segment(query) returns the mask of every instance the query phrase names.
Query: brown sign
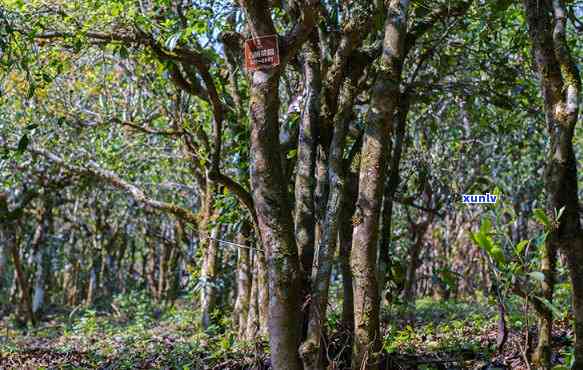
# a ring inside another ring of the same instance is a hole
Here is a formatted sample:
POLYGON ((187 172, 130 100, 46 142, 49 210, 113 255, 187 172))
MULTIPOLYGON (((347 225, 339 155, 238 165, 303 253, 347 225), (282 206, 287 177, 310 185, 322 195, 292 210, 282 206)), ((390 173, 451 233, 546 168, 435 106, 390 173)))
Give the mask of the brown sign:
POLYGON ((246 40, 245 45, 245 68, 249 71, 253 71, 259 69, 267 69, 279 65, 280 63, 278 44, 278 40, 276 35, 270 35, 246 40))

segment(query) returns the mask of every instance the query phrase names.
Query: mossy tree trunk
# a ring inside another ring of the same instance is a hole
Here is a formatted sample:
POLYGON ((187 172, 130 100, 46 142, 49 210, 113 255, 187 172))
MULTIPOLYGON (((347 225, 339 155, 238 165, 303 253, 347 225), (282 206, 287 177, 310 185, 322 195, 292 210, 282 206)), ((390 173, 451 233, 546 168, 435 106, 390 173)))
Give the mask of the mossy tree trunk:
MULTIPOLYGON (((574 369, 583 369, 583 237, 580 222, 577 176, 577 166, 573 143, 573 138, 579 112, 581 85, 580 74, 566 42, 566 31, 567 17, 564 2, 560 0, 544 2, 533 0, 524 0, 529 36, 531 40, 533 53, 538 71, 550 142, 544 177, 547 200, 547 212, 551 218, 562 209, 563 213, 559 220, 552 225, 546 243, 546 254, 543 264, 545 279, 543 288, 546 299, 552 299, 552 290, 554 279, 554 250, 561 250, 566 255, 573 291, 573 305, 575 316, 575 362, 574 369)), ((551 366, 549 352, 552 327, 552 316, 541 317, 541 325, 539 329, 543 343, 539 343, 538 350, 537 365, 546 368, 551 366)))
POLYGON ((373 369, 379 367, 375 357, 380 348, 379 319, 380 305, 377 277, 377 249, 379 221, 383 189, 387 144, 400 92, 401 71, 405 52, 405 43, 409 2, 405 0, 390 0, 387 5, 387 19, 385 25, 383 49, 379 74, 372 92, 371 110, 364 134, 359 177, 359 190, 355 216, 355 223, 351 256, 351 267, 353 272, 355 329, 352 362, 352 367, 356 369, 373 369))

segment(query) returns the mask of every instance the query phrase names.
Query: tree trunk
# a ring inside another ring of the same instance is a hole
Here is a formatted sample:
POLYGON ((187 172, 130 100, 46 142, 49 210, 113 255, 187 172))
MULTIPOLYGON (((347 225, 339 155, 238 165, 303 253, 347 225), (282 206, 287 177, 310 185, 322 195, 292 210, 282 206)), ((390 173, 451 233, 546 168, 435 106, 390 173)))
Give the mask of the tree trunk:
POLYGON ((269 327, 272 367, 279 369, 301 369, 297 350, 301 339, 301 314, 300 293, 301 279, 298 253, 295 241, 288 191, 282 172, 278 130, 279 126, 278 118, 279 104, 278 88, 279 84, 279 70, 273 69, 268 72, 260 70, 253 73, 251 88, 251 119, 252 123, 251 146, 252 155, 251 168, 251 179, 254 199, 263 248, 266 250, 270 297, 269 302, 269 327))
MULTIPOLYGON (((281 73, 288 60, 296 54, 308 37, 316 22, 316 10, 317 1, 309 0, 302 3, 300 20, 289 34, 282 39, 285 44, 280 47, 280 65, 268 69, 261 68, 250 73, 250 95, 251 147, 251 183, 252 193, 262 247, 266 252, 267 265, 269 281, 269 337, 272 367, 276 369, 289 370, 301 369, 298 349, 301 339, 301 269, 295 237, 290 198, 287 183, 282 166, 282 158, 279 140, 279 81, 281 73)), ((241 0, 240 4, 245 13, 248 28, 254 38, 277 34, 272 18, 270 2, 263 0, 255 1, 241 0)))
MULTIPOLYGON (((581 81, 578 69, 570 53, 566 40, 566 13, 563 1, 557 0, 546 2, 534 0, 524 0, 529 35, 533 48, 533 52, 538 69, 550 142, 545 171, 545 187, 547 194, 547 213, 551 216, 563 209, 563 213, 548 235, 547 242, 552 249, 561 249, 567 257, 567 264, 570 271, 573 293, 573 304, 575 316, 575 362, 574 369, 583 369, 583 233, 580 223, 576 158, 573 145, 573 137, 578 116, 581 81)), ((548 267, 552 270, 545 274, 545 283, 554 274, 552 262, 548 267)), ((547 323, 542 329, 550 331, 547 323)))
POLYGON ((354 213, 357 193, 358 179, 356 173, 351 172, 347 178, 347 183, 345 187, 345 192, 340 219, 339 239, 340 247, 340 261, 343 286, 342 319, 343 325, 348 332, 352 333, 354 328, 353 284, 353 280, 350 265, 350 259, 352 243, 353 226, 352 221, 352 217, 354 213))
POLYGON ((99 273, 101 269, 101 257, 100 252, 97 248, 97 241, 94 234, 93 239, 93 245, 90 252, 91 263, 89 273, 89 279, 87 292, 85 302, 85 306, 92 306, 94 303, 97 295, 97 291, 99 286, 99 273))
POLYGON ((404 300, 407 304, 414 305, 416 293, 416 272, 420 262, 419 258, 424 242, 424 237, 432 218, 428 216, 426 220, 413 226, 414 234, 414 242, 409 252, 409 263, 407 267, 405 285, 403 295, 404 300))
POLYGON ((379 318, 379 296, 377 278, 377 248, 379 219, 384 181, 386 144, 389 139, 389 135, 400 92, 399 88, 404 53, 409 0, 391 0, 388 4, 380 72, 372 93, 371 108, 363 139, 359 180, 359 188, 351 257, 351 264, 354 280, 354 297, 355 335, 352 362, 352 368, 359 369, 365 367, 369 369, 379 368, 375 356, 380 347, 379 318))
POLYGON ((202 326, 206 331, 213 322, 212 317, 213 313, 216 308, 217 298, 217 252, 218 244, 216 240, 219 238, 219 234, 220 226, 213 226, 211 233, 211 239, 206 243, 206 247, 204 251, 203 264, 201 272, 202 289, 201 290, 201 320, 202 326))
POLYGON ((38 315, 39 310, 43 307, 45 295, 45 286, 47 273, 46 269, 47 267, 46 258, 45 231, 44 218, 40 217, 34 234, 31 247, 33 251, 33 259, 35 267, 32 308, 34 314, 38 315))
POLYGON ((267 337, 269 333, 269 294, 270 290, 269 286, 268 269, 265 255, 265 251, 257 251, 256 255, 257 263, 257 276, 258 274, 257 287, 258 313, 259 325, 259 332, 261 336, 267 337))
POLYGON ((52 247, 51 243, 48 241, 47 236, 52 233, 52 203, 50 199, 44 198, 43 207, 38 218, 38 224, 32 241, 33 259, 35 264, 34 291, 32 306, 33 312, 37 318, 44 305, 46 297, 46 289, 49 283, 50 271, 51 267, 52 247))
MULTIPOLYGON (((237 266, 237 296, 234 311, 234 320, 238 329, 238 334, 239 338, 243 339, 249 313, 249 309, 251 292, 251 281, 252 277, 251 273, 250 256, 250 248, 240 246, 238 247, 237 266)), ((249 246, 248 242, 250 229, 248 222, 243 222, 237 238, 237 243, 244 246, 249 246)))
MULTIPOLYGON (((537 346, 533 354, 533 362, 539 366, 546 369, 551 368, 552 330, 553 317, 551 309, 545 305, 542 305, 538 320, 538 341, 537 346)), ((553 243, 545 243, 541 264, 541 270, 544 275, 544 279, 541 285, 542 291, 542 297, 552 304, 553 298, 553 292, 555 284, 555 280, 557 256, 557 250, 553 243)))
POLYGON ((324 207, 323 223, 320 233, 318 247, 313 266, 311 297, 309 309, 309 318, 307 334, 306 338, 300 349, 305 370, 323 368, 323 350, 321 346, 324 335, 324 326, 328 301, 329 285, 332 268, 332 258, 334 254, 338 237, 338 224, 345 191, 345 173, 343 158, 347 131, 352 112, 354 99, 356 95, 358 79, 362 71, 361 67, 346 81, 341 92, 340 103, 340 108, 334 119, 334 126, 327 167, 327 202, 324 207))
POLYGON ((303 65, 304 73, 304 100, 305 104, 301 114, 297 153, 297 164, 295 184, 295 210, 294 214, 295 234, 301 265, 305 279, 305 291, 309 290, 309 276, 311 272, 314 255, 315 231, 314 201, 315 183, 316 141, 316 130, 318 125, 320 110, 320 98, 321 82, 319 61, 313 46, 306 44, 303 48, 304 61, 303 65))
POLYGON ((405 92, 400 98, 397 113, 396 132, 394 138, 389 165, 389 171, 387 183, 385 189, 383 201, 381 238, 380 242, 379 261, 379 289, 381 293, 385 287, 386 279, 390 276, 391 262, 390 250, 391 242, 391 233, 393 206, 394 203, 393 198, 399 184, 399 178, 400 164, 403 147, 407 117, 409 109, 409 99, 405 92))
MULTIPOLYGON (((20 288, 22 300, 21 305, 25 313, 28 320, 33 326, 36 325, 36 317, 33 310, 32 304, 32 300, 28 283, 28 279, 21 264, 20 254, 15 233, 15 229, 12 230, 5 228, 6 236, 8 243, 8 248, 11 255, 15 271, 17 284, 20 288)), ((9 226, 15 226, 13 223, 12 225, 9 226)))
POLYGON ((245 339, 250 340, 256 340, 260 325, 259 320, 258 293, 259 289, 258 287, 259 275, 259 266, 258 255, 259 251, 255 250, 252 254, 251 266, 253 266, 253 269, 249 302, 249 307, 248 316, 246 320, 245 339))

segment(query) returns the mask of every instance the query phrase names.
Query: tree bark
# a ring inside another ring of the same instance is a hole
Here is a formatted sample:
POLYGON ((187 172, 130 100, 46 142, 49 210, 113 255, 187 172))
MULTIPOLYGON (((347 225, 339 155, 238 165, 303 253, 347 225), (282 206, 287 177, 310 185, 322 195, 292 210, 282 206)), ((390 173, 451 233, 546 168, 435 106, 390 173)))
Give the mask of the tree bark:
POLYGON ((393 198, 399 184, 399 176, 401 156, 403 151, 403 143, 405 135, 406 122, 409 109, 409 100, 407 94, 405 93, 400 96, 396 122, 396 132, 394 138, 394 142, 392 146, 388 178, 383 197, 382 224, 380 245, 379 258, 379 289, 381 293, 385 287, 386 279, 390 276, 391 262, 390 250, 391 242, 391 233, 393 206, 394 203, 393 198))
POLYGON ((353 105, 357 90, 357 84, 363 68, 358 68, 355 64, 353 73, 343 86, 340 99, 340 108, 335 116, 332 140, 329 150, 329 159, 327 165, 327 175, 328 192, 327 201, 324 207, 324 216, 312 273, 312 284, 307 335, 300 349, 305 370, 312 369, 323 369, 323 349, 321 345, 324 334, 324 326, 328 301, 329 285, 332 268, 332 258, 335 251, 338 234, 338 223, 343 201, 345 181, 346 177, 343 158, 348 127, 353 111, 353 105))
MULTIPOLYGON (((539 75, 550 142, 544 177, 547 196, 547 213, 551 216, 563 209, 563 214, 547 236, 548 250, 559 249, 566 255, 573 291, 573 305, 575 316, 575 362, 574 369, 583 369, 583 233, 580 222, 576 158, 573 145, 573 137, 579 111, 579 98, 581 87, 581 78, 566 41, 566 14, 564 2, 560 0, 545 2, 534 0, 524 0, 529 35, 539 75)), ((545 281, 555 272, 550 270, 545 276, 545 281)), ((547 323, 543 329, 549 331, 553 328, 547 323)))
POLYGON ((213 227, 211 234, 211 239, 207 241, 205 250, 203 252, 203 264, 201 272, 201 282, 202 286, 201 291, 201 320, 202 326, 205 330, 209 328, 213 321, 212 316, 216 308, 217 298, 217 271, 216 267, 217 261, 217 250, 218 244, 216 240, 219 238, 219 234, 220 226, 217 225, 213 227))
POLYGON ((347 183, 345 187, 345 194, 343 198, 342 211, 340 218, 339 240, 340 246, 340 260, 343 288, 342 317, 343 326, 352 334, 354 326, 353 285, 352 271, 350 265, 350 259, 352 243, 353 226, 352 221, 352 217, 354 213, 357 194, 358 176, 355 172, 350 172, 347 176, 347 183))
POLYGON ((389 138, 389 133, 398 101, 406 34, 407 16, 409 0, 392 0, 388 3, 381 63, 378 79, 372 93, 371 110, 363 138, 359 180, 359 191, 356 209, 351 258, 351 265, 354 281, 355 336, 353 350, 352 367, 356 369, 366 368, 370 369, 379 368, 375 356, 380 348, 379 317, 380 310, 377 277, 377 248, 379 219, 384 181, 386 144, 389 138))
POLYGON ((320 111, 320 96, 321 84, 320 67, 316 51, 310 43, 304 45, 303 49, 304 95, 304 107, 302 111, 299 132, 297 154, 297 164, 295 184, 295 208, 294 217, 296 242, 300 256, 301 265, 306 279, 305 288, 309 290, 309 276, 311 272, 314 255, 315 229, 314 201, 315 183, 316 141, 316 130, 318 126, 320 111))
POLYGON ((427 219, 420 223, 412 226, 414 242, 409 251, 409 262, 407 267, 405 284, 403 294, 404 301, 408 304, 414 307, 416 292, 416 272, 419 265, 419 257, 423 247, 425 234, 431 222, 431 218, 427 216, 427 219))
POLYGON ((237 239, 237 243, 243 246, 238 247, 237 266, 237 296, 235 306, 234 308, 235 320, 238 330, 238 335, 240 339, 244 338, 245 330, 247 326, 247 321, 249 314, 249 310, 251 291, 251 281, 252 277, 251 273, 250 256, 250 248, 242 247, 248 244, 250 230, 248 223, 243 222, 239 231, 237 239))
POLYGON ((251 285, 249 304, 248 316, 246 320, 245 339, 250 340, 255 340, 259 331, 260 327, 259 318, 258 295, 259 288, 258 287, 258 278, 259 262, 257 257, 258 251, 254 251, 251 254, 251 266, 253 266, 252 278, 251 285))
MULTIPOLYGON (((538 342, 532 357, 534 363, 546 369, 551 367, 552 331, 553 315, 551 309, 545 305, 541 305, 541 310, 537 312, 538 316, 538 342)), ((541 264, 541 271, 544 275, 544 279, 541 285, 541 289, 542 297, 552 304, 556 270, 557 254, 556 246, 552 243, 545 243, 541 264)))
POLYGON ((253 73, 251 88, 251 119, 252 123, 251 150, 253 154, 251 164, 251 179, 254 199, 263 248, 266 250, 270 297, 269 302, 269 327, 272 367, 279 369, 301 369, 297 351, 301 338, 301 315, 300 292, 301 280, 299 260, 294 234, 287 185, 283 177, 279 147, 278 123, 279 99, 278 93, 279 79, 279 70, 273 69, 268 72, 260 70, 253 73))

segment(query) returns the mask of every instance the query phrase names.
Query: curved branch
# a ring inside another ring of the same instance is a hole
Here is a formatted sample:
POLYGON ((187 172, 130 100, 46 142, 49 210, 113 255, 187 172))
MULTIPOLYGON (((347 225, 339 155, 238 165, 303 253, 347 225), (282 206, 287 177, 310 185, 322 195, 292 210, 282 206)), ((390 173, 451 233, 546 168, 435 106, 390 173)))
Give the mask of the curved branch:
MULTIPOLYGON (((27 150, 33 154, 41 156, 53 163, 75 173, 92 177, 109 183, 117 188, 125 191, 131 195, 136 201, 145 205, 151 208, 159 210, 173 214, 179 218, 190 223, 196 227, 198 223, 196 214, 189 210, 175 204, 156 200, 149 197, 138 187, 122 179, 116 174, 110 171, 101 168, 94 161, 90 161, 86 167, 77 166, 66 162, 65 160, 55 154, 48 151, 30 146, 27 150)), ((16 150, 16 148, 4 145, 4 147, 10 150, 16 150)))

